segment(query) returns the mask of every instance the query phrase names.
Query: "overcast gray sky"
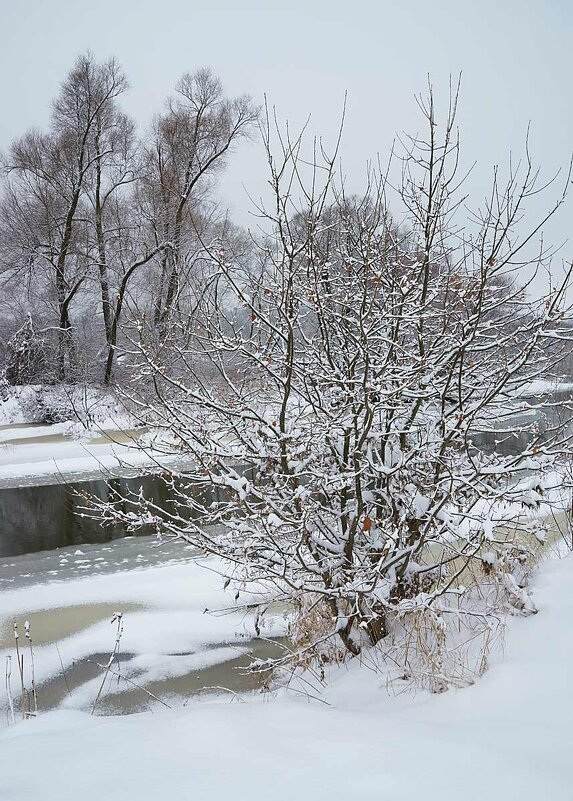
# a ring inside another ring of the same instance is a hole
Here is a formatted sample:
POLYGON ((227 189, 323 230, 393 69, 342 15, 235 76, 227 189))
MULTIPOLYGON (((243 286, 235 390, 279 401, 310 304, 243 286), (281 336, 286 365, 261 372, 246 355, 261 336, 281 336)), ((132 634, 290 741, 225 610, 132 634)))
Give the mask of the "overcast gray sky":
MULTIPOLYGON (((77 54, 90 48, 99 59, 116 56, 130 79, 131 89, 122 104, 143 126, 148 124, 181 73, 208 64, 220 75, 229 94, 250 93, 260 101, 264 93, 295 126, 312 112, 312 131, 334 138, 345 90, 349 98, 342 160, 350 183, 362 172, 368 159, 387 152, 396 131, 416 132, 421 123, 413 96, 424 88, 428 72, 438 92, 446 96, 448 76, 463 71, 460 124, 466 160, 479 161, 470 186, 479 192, 493 163, 506 160, 509 150, 520 151, 528 121, 532 120, 531 150, 548 175, 567 160, 573 145, 572 79, 573 75, 573 2, 569 0, 377 0, 282 0, 202 0, 0 0, 2 37, 0 52, 0 149, 31 125, 46 125, 51 99, 77 54)), ((245 223, 248 204, 242 185, 256 196, 265 177, 265 166, 255 145, 234 155, 224 187, 235 215, 245 223)), ((552 228, 565 238, 571 208, 552 228)))

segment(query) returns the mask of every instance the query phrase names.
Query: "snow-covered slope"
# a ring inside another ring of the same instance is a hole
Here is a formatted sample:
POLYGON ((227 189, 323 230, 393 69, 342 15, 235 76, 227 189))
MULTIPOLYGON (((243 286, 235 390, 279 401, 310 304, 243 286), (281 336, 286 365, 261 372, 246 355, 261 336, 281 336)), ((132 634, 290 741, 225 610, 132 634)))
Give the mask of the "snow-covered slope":
POLYGON ((109 475, 129 476, 143 471, 152 473, 162 466, 175 468, 185 463, 185 458, 141 445, 140 432, 113 428, 110 421, 108 428, 97 428, 87 431, 72 422, 43 426, 0 426, 0 488, 48 484, 87 480, 109 475))
POLYGON ((511 620, 505 656, 474 686, 445 694, 390 697, 378 685, 379 677, 357 666, 338 675, 325 697, 329 705, 286 694, 270 700, 258 696, 245 703, 216 702, 191 704, 183 710, 125 717, 94 717, 78 712, 54 712, 4 731, 0 739, 0 798, 4 801, 72 801, 105 798, 109 801, 208 800, 265 798, 304 801, 369 800, 400 801, 404 799, 490 801, 571 801, 573 795, 570 752, 573 709, 570 668, 573 663, 573 557, 546 563, 535 580, 534 595, 540 612, 536 617, 511 620))

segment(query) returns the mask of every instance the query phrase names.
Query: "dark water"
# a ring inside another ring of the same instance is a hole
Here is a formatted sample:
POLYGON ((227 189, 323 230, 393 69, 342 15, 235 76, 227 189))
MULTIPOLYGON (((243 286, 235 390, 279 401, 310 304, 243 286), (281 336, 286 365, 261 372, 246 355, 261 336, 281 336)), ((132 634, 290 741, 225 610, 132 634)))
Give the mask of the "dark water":
POLYGON ((572 436, 572 414, 573 402, 571 392, 560 392, 552 395, 550 399, 542 396, 537 398, 529 397, 523 399, 531 408, 529 413, 516 414, 512 419, 505 419, 500 422, 500 429, 505 429, 504 433, 496 431, 485 433, 474 433, 471 438, 477 449, 490 453, 495 452, 503 456, 517 456, 530 448, 533 443, 540 445, 548 444, 555 435, 555 429, 560 428, 563 436, 572 436), (540 408, 542 403, 551 403, 544 408, 540 408))
MULTIPOLYGON (((104 526, 97 518, 83 516, 85 501, 80 494, 97 497, 106 502, 118 494, 124 496, 137 495, 141 489, 146 499, 150 500, 162 509, 169 509, 173 491, 159 475, 149 475, 136 478, 85 481, 75 483, 0 489, 0 558, 16 556, 88 543, 94 544, 107 542, 130 534, 122 524, 114 523, 104 526)), ((137 532, 143 535, 153 533, 150 527, 137 532)))
POLYGON ((490 432, 486 433, 477 433, 472 436, 472 441, 477 449, 489 453, 495 452, 505 456, 517 456, 528 448, 533 440, 533 436, 528 432, 518 431, 511 434, 502 434, 490 432))
MULTIPOLYGON (((114 525, 103 527, 99 521, 89 518, 82 518, 78 514, 84 502, 76 493, 77 489, 106 500, 112 490, 104 480, 94 480, 75 484, 63 484, 0 489, 0 557, 8 557, 86 543, 101 543, 126 535, 122 526, 114 525)), ((156 477, 147 477, 133 480, 119 480, 123 487, 131 483, 134 490, 141 485, 155 496, 160 496, 166 485, 156 477)))

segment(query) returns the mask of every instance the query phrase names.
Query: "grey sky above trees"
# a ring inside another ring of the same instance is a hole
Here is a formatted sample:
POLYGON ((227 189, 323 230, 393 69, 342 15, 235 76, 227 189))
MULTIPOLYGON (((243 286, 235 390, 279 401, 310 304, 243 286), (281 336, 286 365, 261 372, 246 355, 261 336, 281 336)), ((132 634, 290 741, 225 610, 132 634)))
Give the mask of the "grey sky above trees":
MULTIPOLYGON (((208 3, 191 0, 100 0, 96 4, 78 0, 29 0, 24 4, 1 0, 0 17, 4 43, 0 54, 1 150, 30 126, 46 127, 51 100, 78 53, 91 49, 99 61, 115 55, 132 85, 121 104, 145 129, 182 73, 207 65, 220 77, 229 96, 247 92, 260 102, 265 92, 280 114, 297 127, 312 113, 311 130, 333 140, 337 133, 344 94, 348 90, 348 107, 341 157, 351 190, 355 175, 363 177, 365 161, 387 153, 396 132, 415 132, 420 121, 413 95, 424 90, 427 73, 431 75, 438 97, 446 101, 448 76, 463 72, 459 122, 467 165, 477 159, 479 167, 470 177, 468 189, 479 192, 488 188, 491 164, 505 160, 510 150, 520 155, 528 122, 532 122, 530 143, 533 157, 547 176, 566 163, 573 143, 570 83, 573 64, 573 9, 567 0, 443 0, 439 2, 374 0, 351 3, 328 0, 279 2, 217 0, 208 3)), ((250 207, 245 188, 257 198, 265 180, 265 160, 257 145, 246 145, 230 162, 221 189, 237 223, 250 224, 250 207)), ((553 220, 548 233, 556 240, 568 238, 568 208, 553 220)))

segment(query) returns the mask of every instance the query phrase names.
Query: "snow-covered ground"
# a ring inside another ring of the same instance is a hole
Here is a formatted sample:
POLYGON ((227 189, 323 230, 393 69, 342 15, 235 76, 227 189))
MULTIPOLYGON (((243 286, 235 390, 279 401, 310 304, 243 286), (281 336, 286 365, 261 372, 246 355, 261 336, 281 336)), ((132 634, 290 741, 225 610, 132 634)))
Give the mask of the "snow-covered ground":
POLYGON ((0 487, 13 487, 86 480, 107 476, 126 476, 179 465, 183 461, 170 449, 158 449, 154 446, 142 447, 145 430, 134 428, 137 424, 110 393, 94 387, 10 387, 5 398, 0 398, 0 487), (61 421, 50 424, 42 423, 42 416, 49 412, 61 421))
MULTIPOLYGON (((438 695, 388 694, 378 675, 357 664, 334 671, 321 703, 284 690, 273 696, 251 695, 238 702, 224 698, 135 715, 103 717, 65 708, 3 730, 0 736, 0 799, 7 801, 147 800, 272 798, 333 801, 337 799, 389 799, 537 801, 570 801, 573 797, 570 754, 573 702, 570 686, 573 657, 573 557, 545 562, 535 579, 533 590, 539 615, 511 620, 504 650, 484 677, 471 687, 438 695)), ((214 618, 201 614, 204 606, 221 604, 219 576, 194 565, 173 565, 123 574, 35 587, 33 601, 43 610, 74 603, 137 601, 149 609, 125 614, 125 648, 137 653, 144 669, 159 670, 148 653, 168 653, 177 641, 180 650, 201 651, 207 644, 248 630, 249 623, 235 615, 214 618)), ((114 629, 106 621, 72 636, 69 643, 79 650, 82 642, 110 646, 114 629)), ((23 588, 3 595, 3 616, 11 617, 30 607, 31 589, 23 588)), ((45 654, 38 645, 36 659, 39 670, 45 654)))
POLYGON ((185 460, 176 454, 162 452, 151 447, 142 447, 139 431, 128 432, 110 428, 87 431, 79 430, 77 425, 63 423, 44 426, 30 425, 0 426, 0 488, 13 487, 87 480, 105 476, 126 476, 158 470, 165 466, 173 468, 184 464, 185 460))

